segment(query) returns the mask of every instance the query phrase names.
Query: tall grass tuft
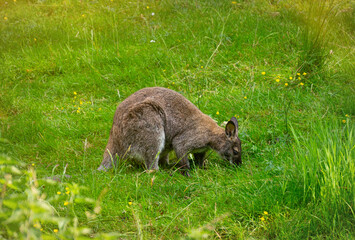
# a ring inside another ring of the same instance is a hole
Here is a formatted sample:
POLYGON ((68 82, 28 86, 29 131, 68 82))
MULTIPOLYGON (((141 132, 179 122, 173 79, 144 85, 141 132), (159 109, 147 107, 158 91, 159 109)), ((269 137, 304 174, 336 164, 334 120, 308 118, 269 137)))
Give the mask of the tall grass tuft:
POLYGON ((329 47, 328 43, 331 39, 332 32, 335 28, 336 16, 343 8, 346 1, 342 0, 308 0, 304 1, 299 1, 295 3, 298 12, 303 22, 302 27, 302 43, 299 57, 298 70, 304 72, 313 72, 321 69, 325 63, 329 51, 326 49, 329 47))
POLYGON ((354 223, 355 216, 354 212, 355 194, 353 186, 355 179, 355 165, 354 158, 355 138, 354 126, 349 121, 345 124, 335 120, 322 123, 318 123, 313 126, 311 133, 307 136, 297 132, 291 127, 295 141, 295 150, 294 163, 296 170, 295 177, 303 183, 303 199, 304 203, 312 202, 320 207, 322 215, 320 219, 329 227, 334 228, 338 223, 350 221, 354 223))

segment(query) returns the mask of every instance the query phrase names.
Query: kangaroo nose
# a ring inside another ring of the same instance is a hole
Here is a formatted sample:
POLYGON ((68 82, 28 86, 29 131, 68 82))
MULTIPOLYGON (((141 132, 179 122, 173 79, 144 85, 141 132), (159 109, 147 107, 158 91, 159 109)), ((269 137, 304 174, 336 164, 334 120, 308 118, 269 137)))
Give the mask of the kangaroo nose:
POLYGON ((236 159, 233 163, 235 164, 233 165, 240 166, 242 164, 242 160, 243 159, 240 158, 236 159))

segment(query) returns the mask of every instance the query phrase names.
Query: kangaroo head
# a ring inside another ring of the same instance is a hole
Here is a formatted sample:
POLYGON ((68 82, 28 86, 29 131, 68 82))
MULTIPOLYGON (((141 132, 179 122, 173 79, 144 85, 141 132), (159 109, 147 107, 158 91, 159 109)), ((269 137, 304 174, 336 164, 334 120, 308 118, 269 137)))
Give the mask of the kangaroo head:
POLYGON ((232 117, 228 123, 226 124, 225 131, 225 139, 226 139, 222 144, 219 154, 226 160, 233 164, 239 165, 242 163, 241 154, 242 149, 241 148, 241 142, 239 138, 238 137, 238 122, 236 118, 232 117))

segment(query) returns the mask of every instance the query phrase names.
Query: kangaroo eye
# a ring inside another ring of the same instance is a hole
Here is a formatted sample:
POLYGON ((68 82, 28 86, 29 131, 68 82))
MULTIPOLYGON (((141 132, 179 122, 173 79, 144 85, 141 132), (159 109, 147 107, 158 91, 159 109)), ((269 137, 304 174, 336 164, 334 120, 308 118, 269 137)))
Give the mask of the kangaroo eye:
POLYGON ((237 150, 233 149, 233 154, 236 155, 239 153, 237 150))

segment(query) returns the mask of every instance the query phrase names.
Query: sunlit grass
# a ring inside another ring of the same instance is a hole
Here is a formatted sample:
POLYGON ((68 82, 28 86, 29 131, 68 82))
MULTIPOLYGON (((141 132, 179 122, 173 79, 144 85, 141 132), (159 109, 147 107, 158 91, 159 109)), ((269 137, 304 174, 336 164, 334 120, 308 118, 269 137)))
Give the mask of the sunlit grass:
POLYGON ((293 134, 295 138, 295 149, 296 155, 292 160, 296 167, 295 177, 302 181, 303 185, 303 199, 304 203, 313 202, 319 203, 322 209, 322 217, 320 223, 334 228, 338 227, 338 223, 343 221, 345 216, 349 213, 349 223, 353 222, 355 215, 354 209, 355 199, 354 183, 355 179, 355 166, 354 159, 355 155, 354 142, 354 125, 344 120, 333 121, 318 123, 312 128, 311 137, 303 133, 298 135, 293 129, 293 134))

